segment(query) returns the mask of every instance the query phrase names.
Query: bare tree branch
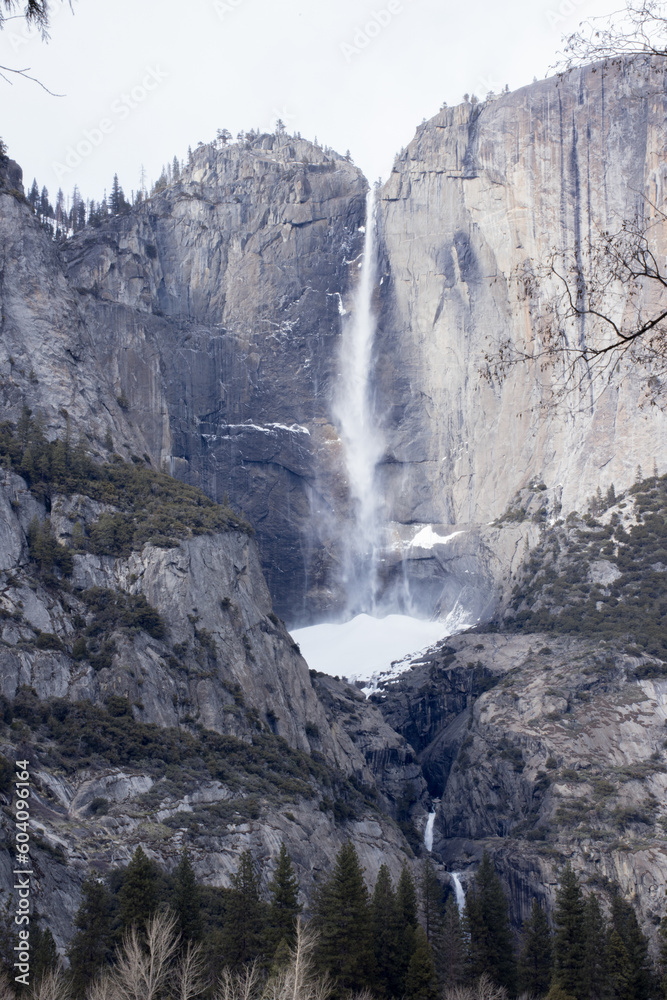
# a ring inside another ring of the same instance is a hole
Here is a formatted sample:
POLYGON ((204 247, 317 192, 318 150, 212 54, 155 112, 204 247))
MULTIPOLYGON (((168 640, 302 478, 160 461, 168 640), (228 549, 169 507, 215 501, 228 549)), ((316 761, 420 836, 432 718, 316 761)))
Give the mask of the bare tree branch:
POLYGON ((33 988, 31 992, 31 1000, 72 1000, 72 994, 66 977, 61 967, 59 967, 44 974, 33 988))
POLYGON ((175 972, 175 985, 170 994, 172 1000, 192 1000, 203 995, 207 986, 204 976, 205 968, 201 946, 189 941, 180 959, 175 972))
POLYGON ((503 380, 514 366, 532 363, 542 375, 548 372, 555 396, 568 394, 574 389, 600 392, 631 368, 641 368, 653 403, 664 391, 660 379, 667 374, 667 275, 659 263, 656 248, 667 218, 658 210, 650 218, 623 222, 616 231, 603 231, 568 250, 553 250, 541 265, 526 260, 513 274, 518 299, 528 306, 532 343, 523 346, 507 338, 486 353, 483 374, 490 381, 503 380))
POLYGON ((106 972, 99 975, 89 986, 86 992, 86 1000, 118 1000, 118 996, 116 992, 112 977, 106 972))
POLYGON ((13 74, 36 83, 51 96, 58 97, 62 97, 66 95, 54 93, 38 79, 29 75, 29 67, 22 69, 16 69, 2 65, 0 65, 0 77, 11 85, 13 82, 6 74, 13 74))
POLYGON ((621 57, 646 56, 667 56, 667 5, 659 0, 627 0, 625 8, 604 16, 591 18, 581 22, 578 31, 564 38, 565 46, 560 62, 555 68, 563 72, 590 62, 610 60, 621 57))
POLYGON ((141 939, 135 925, 126 936, 121 949, 117 954, 115 967, 112 972, 113 983, 118 1000, 157 1000, 164 985, 173 959, 179 943, 179 936, 176 932, 176 918, 171 912, 155 914, 146 924, 145 941, 141 939))

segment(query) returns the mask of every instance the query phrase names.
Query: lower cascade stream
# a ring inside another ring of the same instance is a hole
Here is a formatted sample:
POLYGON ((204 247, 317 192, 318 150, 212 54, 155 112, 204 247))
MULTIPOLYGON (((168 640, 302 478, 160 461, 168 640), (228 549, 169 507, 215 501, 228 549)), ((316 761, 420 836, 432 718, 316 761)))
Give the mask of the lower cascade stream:
POLYGON ((427 851, 431 852, 433 847, 434 830, 434 826, 436 815, 436 804, 434 801, 432 811, 429 813, 424 835, 424 844, 427 851))
POLYGON ((455 893, 456 901, 459 912, 462 916, 465 905, 465 893, 460 880, 460 874, 452 871, 451 876, 455 893))

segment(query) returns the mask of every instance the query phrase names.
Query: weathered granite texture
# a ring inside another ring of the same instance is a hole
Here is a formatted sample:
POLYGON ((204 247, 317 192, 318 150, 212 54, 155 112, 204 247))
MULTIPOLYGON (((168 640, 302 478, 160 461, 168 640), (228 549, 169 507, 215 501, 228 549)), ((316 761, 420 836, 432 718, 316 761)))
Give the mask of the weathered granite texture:
MULTIPOLYGON (((648 470, 667 466, 667 425, 662 407, 647 406, 646 375, 627 373, 598 399, 600 385, 554 398, 562 384, 557 373, 536 364, 517 365, 502 379, 480 377, 505 340, 531 354, 551 291, 549 286, 529 300, 516 276, 524 264, 535 271, 553 249, 568 249, 598 230, 617 229, 623 220, 664 207, 665 189, 664 132, 667 115, 663 61, 585 67, 479 104, 445 109, 421 127, 398 159, 381 193, 380 221, 383 271, 377 362, 380 412, 387 423, 388 448, 382 471, 388 519, 410 523, 485 523, 502 515, 517 491, 540 479, 551 489, 560 489, 563 512, 583 507, 598 487, 630 485, 638 463, 648 470)), ((660 261, 666 248, 664 226, 657 225, 650 236, 660 261)))

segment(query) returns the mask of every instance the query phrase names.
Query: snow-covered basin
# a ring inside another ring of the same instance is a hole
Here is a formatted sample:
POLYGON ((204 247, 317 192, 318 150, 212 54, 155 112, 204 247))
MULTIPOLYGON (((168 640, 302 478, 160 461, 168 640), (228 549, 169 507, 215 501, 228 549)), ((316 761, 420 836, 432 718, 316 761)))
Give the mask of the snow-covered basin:
POLYGON ((327 623, 296 629, 291 632, 310 668, 332 676, 340 676, 352 681, 364 681, 363 689, 367 694, 376 689, 379 681, 389 679, 409 669, 411 660, 420 652, 471 623, 459 621, 454 625, 451 614, 443 621, 425 620, 393 613, 382 618, 361 614, 344 623, 327 623))

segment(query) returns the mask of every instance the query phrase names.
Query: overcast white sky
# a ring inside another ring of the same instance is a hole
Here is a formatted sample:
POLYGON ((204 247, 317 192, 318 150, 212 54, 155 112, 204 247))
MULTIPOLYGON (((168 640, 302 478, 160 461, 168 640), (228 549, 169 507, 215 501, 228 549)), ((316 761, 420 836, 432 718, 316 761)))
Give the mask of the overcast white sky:
POLYGON ((410 140, 418 123, 436 113, 443 102, 458 103, 466 90, 483 98, 489 89, 517 88, 545 75, 560 46, 562 33, 574 31, 583 18, 606 13, 622 4, 609 0, 229 0, 74 0, 74 16, 61 0, 51 0, 54 11, 51 40, 46 44, 14 20, 0 34, 0 64, 28 68, 62 98, 51 97, 30 82, 0 83, 0 133, 23 168, 27 187, 35 175, 54 197, 59 185, 68 194, 76 183, 84 196, 99 198, 116 171, 126 192, 138 188, 142 163, 149 182, 158 176, 163 162, 186 155, 187 146, 215 138, 216 130, 267 129, 281 116, 289 129, 351 154, 369 177, 387 176, 394 154, 410 140), (77 163, 70 147, 84 154, 77 163))

